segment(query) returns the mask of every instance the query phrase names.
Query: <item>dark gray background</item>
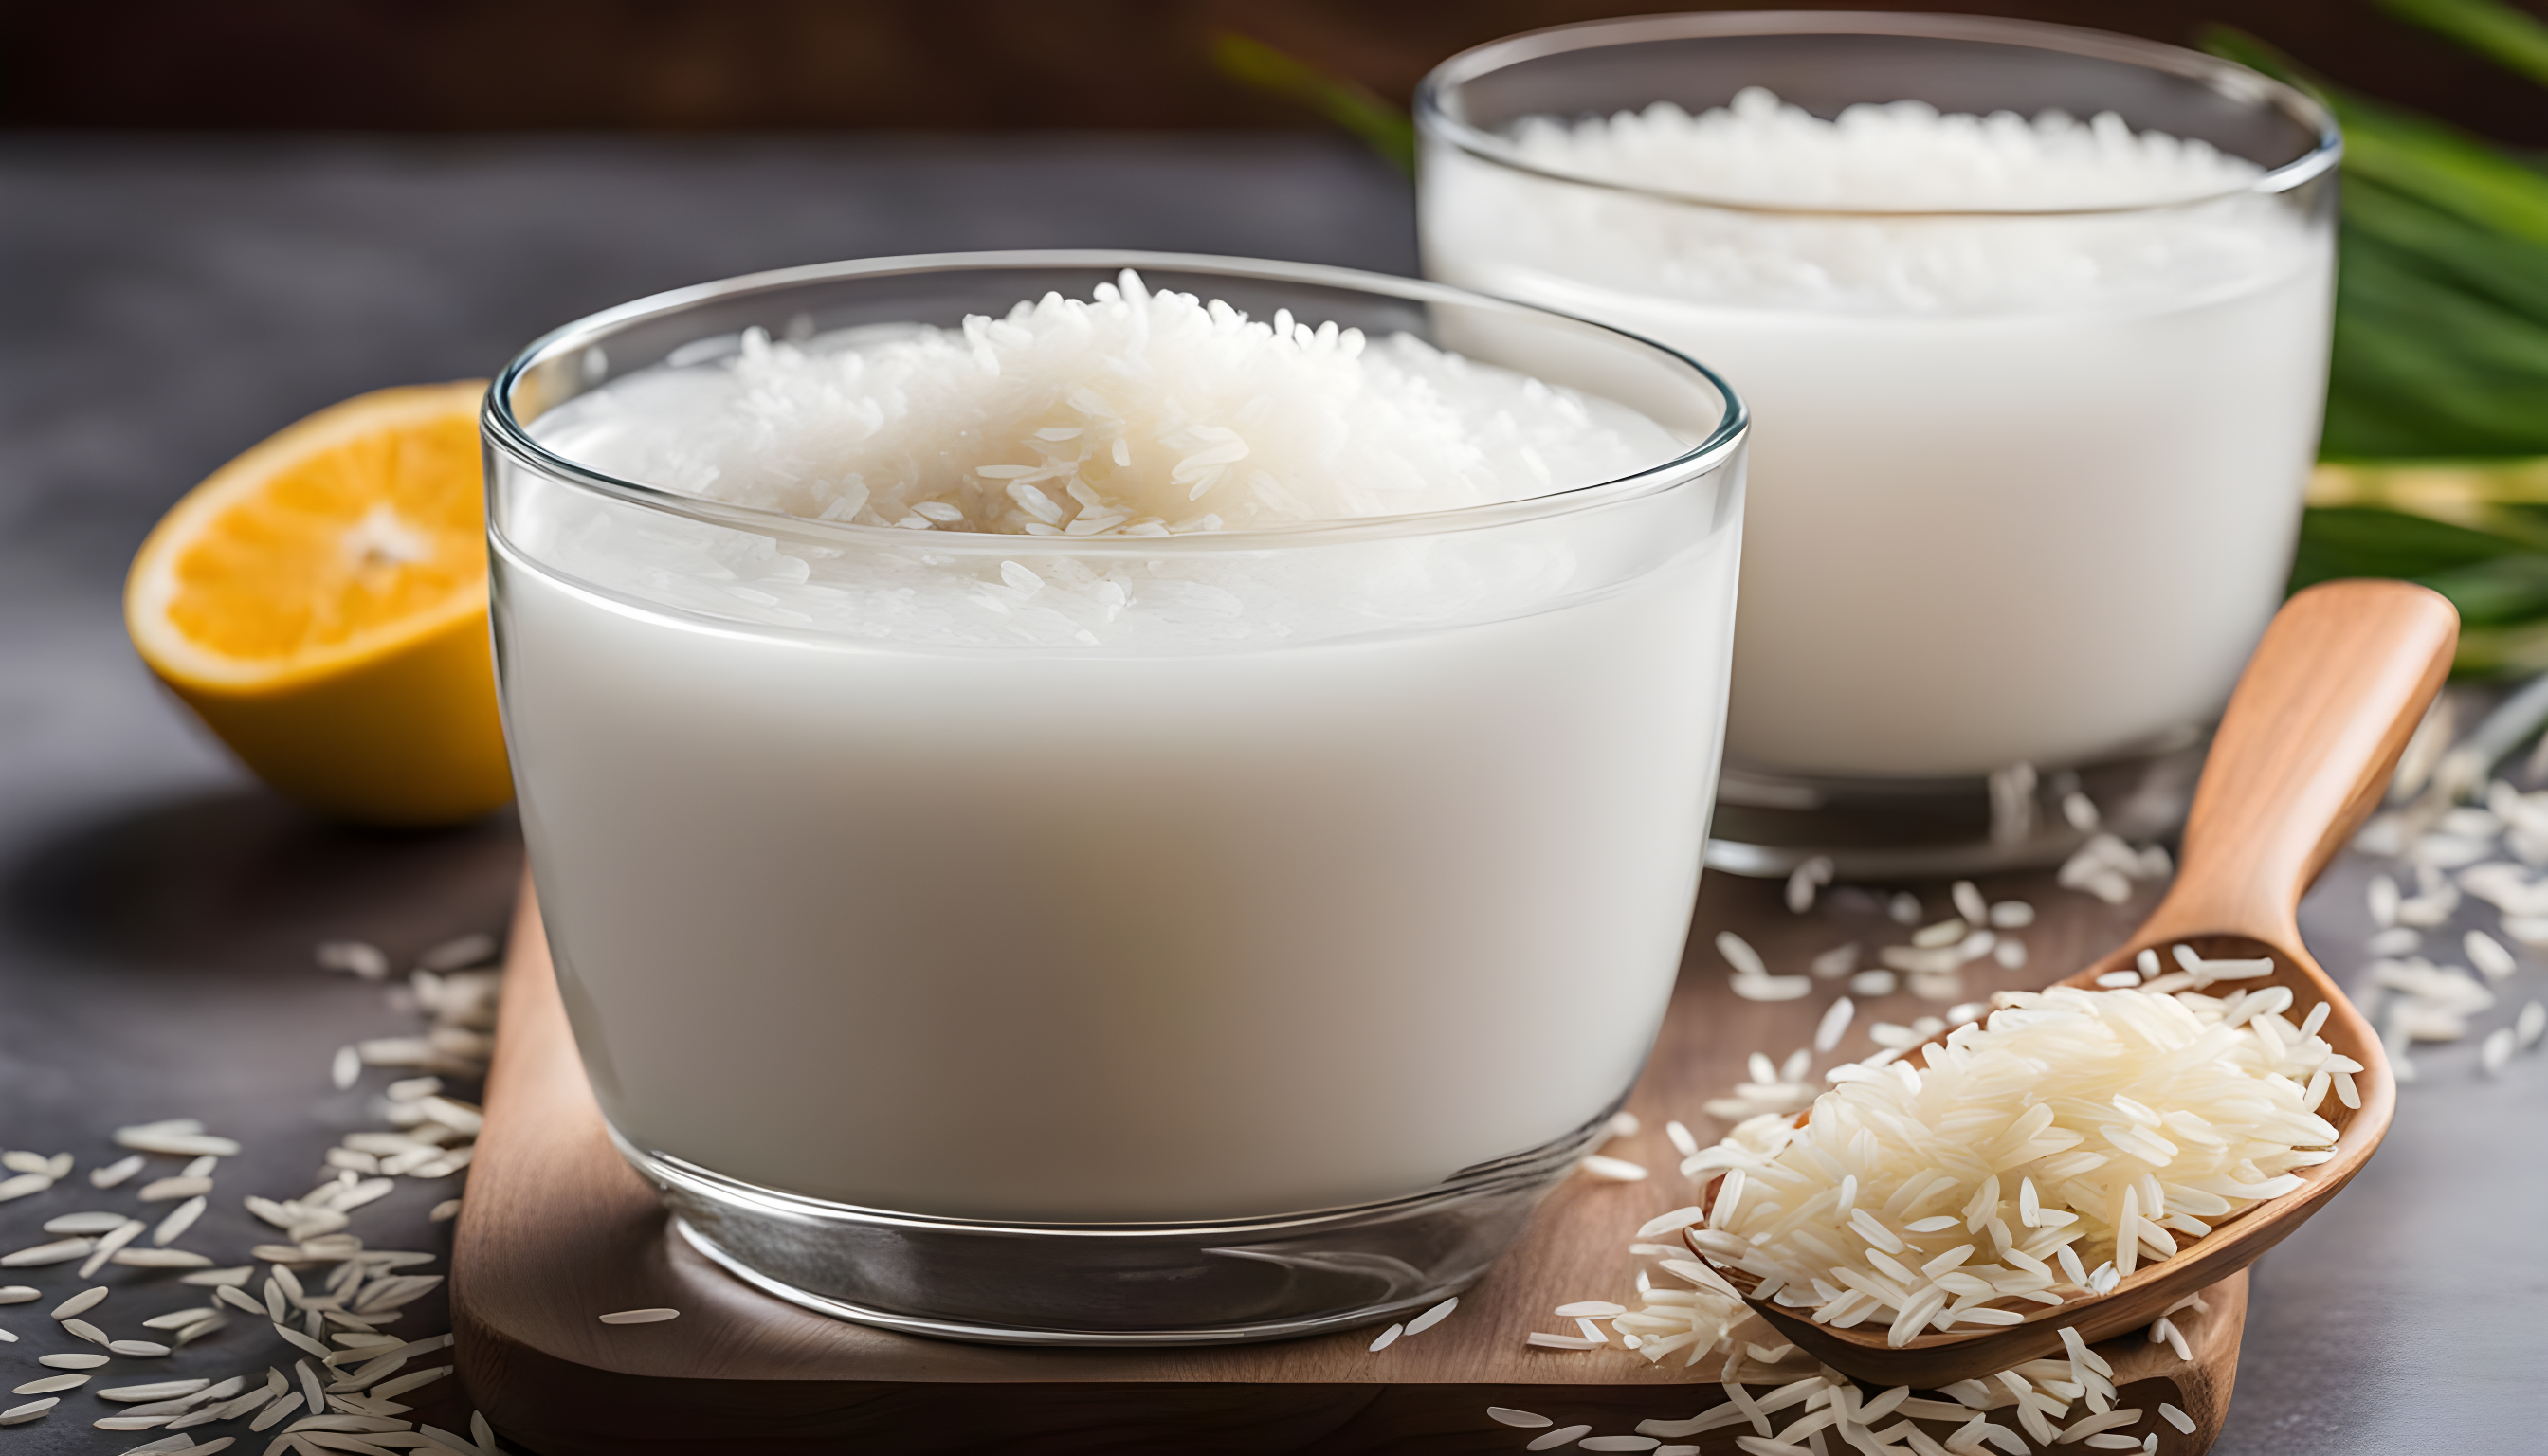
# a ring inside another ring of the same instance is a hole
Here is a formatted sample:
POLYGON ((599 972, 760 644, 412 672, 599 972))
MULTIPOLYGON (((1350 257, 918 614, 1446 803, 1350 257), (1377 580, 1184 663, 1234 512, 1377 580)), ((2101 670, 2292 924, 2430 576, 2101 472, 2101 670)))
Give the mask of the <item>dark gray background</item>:
MULTIPOLYGON (((519 864, 509 820, 440 835, 365 836, 319 825, 264 795, 152 684, 124 640, 118 596, 130 554, 165 505, 225 459, 300 414, 371 387, 494 373, 528 338, 587 312, 668 287, 768 267, 895 252, 1027 246, 1144 247, 1293 258, 1411 272, 1412 209, 1404 181, 1344 143, 1310 136, 426 140, 28 136, 0 137, 0 1146, 74 1150, 85 1168, 111 1155, 101 1136, 118 1123, 196 1115, 245 1141, 194 1245, 237 1249, 252 1240, 236 1196, 305 1190, 321 1148, 366 1120, 362 1096, 327 1089, 326 1058, 344 1041, 410 1031, 375 989, 311 968, 313 941, 361 936, 404 957, 462 930, 501 928, 519 864)), ((2382 1456, 2548 1450, 2548 1259, 2537 1211, 2548 1204, 2548 1062, 2526 1057, 2501 1082, 2476 1077, 2474 1045, 2425 1053, 2386 1148, 2351 1190, 2261 1266, 2225 1456, 2382 1456)), ((2345 864, 2310 906, 2312 940, 2339 975, 2359 966, 2361 864, 2345 864)), ((51 1418, 0 1432, 0 1455, 121 1451, 151 1436, 91 1431, 70 1400, 51 1418)), ((12 1386, 55 1347, 45 1304, 0 1309, 0 1325, 30 1337, 0 1350, 12 1386)), ((376 1247, 439 1237, 421 1223, 430 1189, 357 1221, 376 1247)), ((167 1361, 170 1376, 239 1370, 251 1342, 238 1325, 167 1361)), ((38 1242, 41 1220, 84 1202, 58 1194, 0 1205, 0 1249, 38 1242)), ((189 1303, 170 1290, 115 1306, 149 1313, 189 1303)), ((0 1277, 56 1289, 60 1270, 0 1277)))

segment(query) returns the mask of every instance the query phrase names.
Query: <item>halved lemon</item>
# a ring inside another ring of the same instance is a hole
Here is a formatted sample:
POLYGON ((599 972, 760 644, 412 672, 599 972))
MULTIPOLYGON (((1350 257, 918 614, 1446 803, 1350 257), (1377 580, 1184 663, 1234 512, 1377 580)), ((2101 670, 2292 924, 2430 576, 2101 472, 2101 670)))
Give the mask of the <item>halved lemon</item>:
POLYGON ((313 414, 253 447, 196 487, 154 527, 134 562, 125 592, 128 631, 146 664, 265 781, 287 795, 339 818, 384 825, 441 825, 476 818, 507 801, 513 792, 500 726, 489 637, 483 481, 477 415, 484 380, 374 391, 313 414))

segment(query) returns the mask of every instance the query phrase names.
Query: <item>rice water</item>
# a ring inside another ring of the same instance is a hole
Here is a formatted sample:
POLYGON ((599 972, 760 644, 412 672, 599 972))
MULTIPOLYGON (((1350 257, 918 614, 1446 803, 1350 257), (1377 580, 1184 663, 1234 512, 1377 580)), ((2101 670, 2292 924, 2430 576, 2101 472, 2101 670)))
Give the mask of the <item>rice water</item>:
POLYGON ((556 456, 685 501, 788 513, 728 517, 576 491, 500 462, 496 615, 521 810, 561 982, 593 1089, 622 1139, 755 1185, 871 1210, 1021 1222, 1208 1220, 1333 1208, 1419 1193, 1462 1169, 1553 1143, 1608 1113, 1646 1056, 1681 956, 1717 761, 1735 592, 1740 457, 1678 498, 1605 486, 1690 455, 1691 430, 1423 345, 1205 306, 1128 278, 1082 303, 1053 298, 951 330, 865 326, 777 343, 757 332, 705 341, 538 416, 531 431, 556 456))
POLYGON ((2012 763, 2078 765, 2165 741, 2211 720, 2282 594, 2320 423, 2330 314, 2332 239, 2324 221, 2255 189, 2260 167, 2208 146, 2096 119, 1944 116, 1915 103, 1856 107, 1823 121, 1757 89, 1698 117, 1670 106, 1584 120, 1528 119, 1505 131, 1509 152, 1489 158, 1431 132, 1421 176, 1421 237, 1428 276, 1614 323, 1683 347, 1725 371, 1757 412, 1760 489, 1749 515, 1728 759, 1749 769, 1834 777, 1978 774, 2012 763))

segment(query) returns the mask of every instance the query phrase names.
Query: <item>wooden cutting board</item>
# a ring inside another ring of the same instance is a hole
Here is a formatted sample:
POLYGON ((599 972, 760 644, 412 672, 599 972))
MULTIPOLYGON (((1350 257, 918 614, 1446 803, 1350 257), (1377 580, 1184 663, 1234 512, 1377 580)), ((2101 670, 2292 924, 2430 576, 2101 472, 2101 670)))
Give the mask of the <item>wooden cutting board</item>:
MULTIPOLYGON (((1633 1300, 1629 1236, 1645 1219, 1690 1201, 1661 1126, 1678 1117, 1705 1140, 1723 1132, 1699 1107, 1743 1079, 1746 1052, 1803 1046, 1836 984, 1800 1001, 1760 1005, 1731 995, 1712 936, 1734 927, 1782 969, 1856 933, 1870 946, 1902 939, 1868 896, 1793 917, 1774 884, 1710 874, 1664 1034, 1630 1103, 1646 1131, 1607 1149, 1658 1170, 1642 1184, 1572 1180, 1547 1199, 1526 1235, 1437 1327, 1372 1354, 1369 1331, 1275 1344, 1126 1352, 977 1346, 899 1335, 819 1317, 742 1285, 671 1234, 653 1193, 610 1146, 565 1021, 533 897, 525 890, 512 944, 485 1124, 457 1231, 451 1294, 458 1362, 475 1401, 506 1438, 547 1456, 598 1453, 1315 1453, 1325 1456, 1520 1452, 1535 1435, 1489 1419, 1488 1406, 1514 1408, 1620 1436, 1648 1417, 1684 1418, 1724 1400, 1712 1367, 1654 1366, 1620 1349, 1570 1353, 1525 1347, 1527 1331, 1573 1332, 1551 1310, 1576 1299, 1633 1300), (655 1306, 682 1312, 666 1323, 602 1325, 599 1314, 655 1306)), ((2226 1416, 2247 1299, 2243 1273, 2211 1292, 2209 1313, 2180 1318, 2194 1361, 2135 1336, 2103 1347, 2128 1407, 2173 1402, 2199 1423, 2189 1437, 2154 1419, 2162 1453, 2199 1456, 2226 1416)), ((1971 968, 1966 993, 2041 984, 2120 941, 2147 910, 2146 898, 2109 908, 2028 875, 1985 885, 2039 904, 2029 969, 1971 968)), ((1869 1020, 1908 1021, 1939 1009, 1903 994, 1867 1001, 1843 1055, 1865 1055, 1869 1020)), ((1710 1456, 1736 1448, 1724 1430, 1699 1438, 1710 1456)))

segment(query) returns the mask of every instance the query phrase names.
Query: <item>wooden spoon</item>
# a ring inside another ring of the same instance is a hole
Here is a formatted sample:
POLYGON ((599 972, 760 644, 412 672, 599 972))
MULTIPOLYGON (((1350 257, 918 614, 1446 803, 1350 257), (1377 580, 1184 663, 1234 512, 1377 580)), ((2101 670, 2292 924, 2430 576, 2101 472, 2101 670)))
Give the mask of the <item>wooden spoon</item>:
MULTIPOLYGON (((2202 1238, 2179 1237, 2176 1257, 2142 1265, 2108 1294, 2039 1308, 2021 1324, 1926 1334, 1895 1348, 1881 1325, 1832 1329, 1783 1307, 1755 1301, 1752 1307, 1795 1344, 1850 1376, 1880 1385, 1933 1389, 2060 1352, 2059 1328, 2073 1325, 2090 1344, 2153 1322, 2178 1302, 2243 1268, 2299 1227, 2363 1166, 2384 1135, 2394 1112, 2396 1083, 2377 1035, 2301 944, 2296 912, 2303 894, 2375 807, 2410 737, 2447 675, 2457 636, 2457 616, 2445 598, 2420 587, 2387 581, 2346 581, 2316 586, 2292 597, 2272 621, 2237 684, 2209 754, 2183 838, 2180 871, 2166 896, 2125 947, 2058 984, 2091 988, 2101 975, 2133 967, 2139 950, 2154 949, 2168 972, 2177 969, 2171 948, 2186 944, 2205 958, 2273 958, 2272 975, 2215 984, 2209 995, 2285 985, 2296 997, 2288 1018, 2298 1022, 2321 999, 2331 1007, 2319 1036, 2366 1069, 2355 1076, 2360 1108, 2346 1109, 2331 1091, 2318 1112, 2340 1132, 2331 1160, 2297 1171, 2307 1186, 2231 1215, 2202 1238)), ((1758 1281, 1740 1271, 1720 1269, 1745 1292, 1758 1281)))

